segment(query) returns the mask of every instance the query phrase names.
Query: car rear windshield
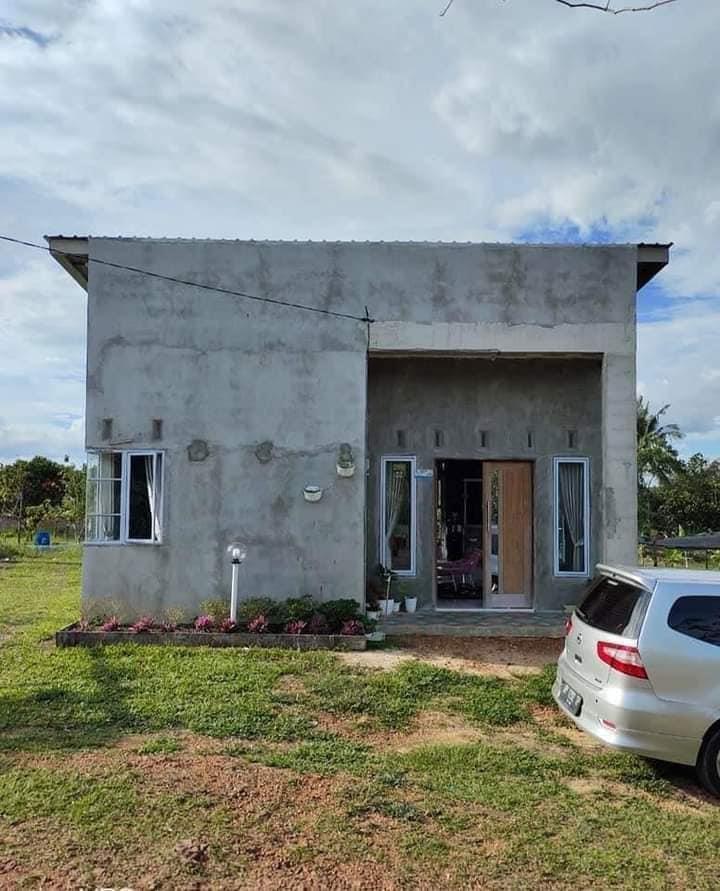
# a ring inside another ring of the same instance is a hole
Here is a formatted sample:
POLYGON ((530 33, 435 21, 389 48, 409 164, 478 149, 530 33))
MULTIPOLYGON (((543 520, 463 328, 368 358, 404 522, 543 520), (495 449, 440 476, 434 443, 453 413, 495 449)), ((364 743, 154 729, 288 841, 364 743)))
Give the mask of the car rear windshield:
POLYGON ((604 577, 593 584, 577 611, 578 617, 587 624, 599 630, 617 635, 636 636, 644 614, 648 594, 643 589, 622 581, 604 577))

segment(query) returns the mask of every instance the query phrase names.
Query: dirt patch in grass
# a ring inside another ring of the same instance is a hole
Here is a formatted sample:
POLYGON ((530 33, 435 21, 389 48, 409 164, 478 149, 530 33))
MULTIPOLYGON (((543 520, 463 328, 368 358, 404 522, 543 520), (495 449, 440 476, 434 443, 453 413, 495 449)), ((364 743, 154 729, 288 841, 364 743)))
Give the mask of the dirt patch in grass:
POLYGON ((429 657, 454 658, 479 666, 488 665, 503 666, 507 669, 528 667, 538 669, 557 660, 564 643, 561 639, 545 638, 493 638, 471 637, 446 637, 427 635, 405 635, 393 637, 393 642, 405 652, 410 652, 421 658, 429 657))
POLYGON ((393 638, 399 646, 395 649, 360 652, 339 653, 338 657, 344 664, 354 667, 390 671, 413 659, 438 667, 478 676, 491 676, 510 679, 539 673, 545 665, 555 662, 562 648, 562 641, 547 639, 458 638, 430 636, 410 635, 393 638))
POLYGON ((365 737, 366 742, 381 751, 389 749, 398 752, 407 752, 420 747, 435 745, 452 745, 472 743, 489 739, 489 735, 461 716, 437 711, 428 710, 420 713, 409 729, 398 732, 377 733, 365 737))
POLYGON ((296 675, 288 674, 280 677, 275 687, 276 690, 283 693, 299 696, 305 693, 306 688, 301 678, 296 675))
POLYGON ((599 752, 608 750, 588 734, 580 730, 558 710, 551 708, 535 707, 530 710, 533 718, 540 726, 566 739, 582 750, 589 752, 599 752))

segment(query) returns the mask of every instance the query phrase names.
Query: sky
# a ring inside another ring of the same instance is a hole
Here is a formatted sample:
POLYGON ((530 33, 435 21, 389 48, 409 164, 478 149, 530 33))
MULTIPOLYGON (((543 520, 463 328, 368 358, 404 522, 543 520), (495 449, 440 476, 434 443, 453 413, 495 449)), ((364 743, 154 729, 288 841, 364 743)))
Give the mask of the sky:
MULTIPOLYGON (((45 233, 197 237, 570 242, 674 242, 670 265, 638 295, 638 388, 654 407, 670 403, 666 418, 686 431, 681 452, 720 457, 720 101, 717 54, 720 13, 718 0, 679 0, 654 11, 613 16, 564 6, 552 0, 457 0, 443 17, 444 0, 303 0, 4 0, 0 6, 0 233, 40 242, 45 233)), ((85 293, 47 255, 0 242, 0 462, 36 454, 83 459, 85 293)))

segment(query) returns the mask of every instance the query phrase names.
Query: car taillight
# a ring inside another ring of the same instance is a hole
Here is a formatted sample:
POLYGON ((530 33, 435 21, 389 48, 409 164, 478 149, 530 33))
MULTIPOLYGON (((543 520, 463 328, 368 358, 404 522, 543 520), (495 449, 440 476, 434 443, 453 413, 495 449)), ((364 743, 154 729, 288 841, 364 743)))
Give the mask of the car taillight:
POLYGON ((566 618, 564 624, 566 637, 570 634, 573 626, 572 615, 571 615, 566 618))
POLYGON ((597 654, 600 660, 619 672, 631 676, 644 679, 648 677, 637 647, 600 641, 597 645, 597 654))

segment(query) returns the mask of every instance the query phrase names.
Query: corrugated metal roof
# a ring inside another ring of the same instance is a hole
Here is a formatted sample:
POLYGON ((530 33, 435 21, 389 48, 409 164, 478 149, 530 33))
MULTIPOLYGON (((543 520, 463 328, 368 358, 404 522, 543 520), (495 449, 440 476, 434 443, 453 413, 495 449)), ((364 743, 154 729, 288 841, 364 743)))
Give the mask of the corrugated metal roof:
POLYGON ((274 239, 191 237, 153 236, 146 235, 138 236, 119 235, 113 236, 105 235, 99 236, 58 234, 44 236, 48 239, 83 239, 91 237, 96 240, 112 240, 140 242, 191 243, 230 243, 280 245, 289 244, 322 244, 341 245, 354 244, 377 245, 401 245, 437 247, 469 246, 548 248, 611 248, 644 247, 669 248, 674 243, 637 243, 633 242, 619 243, 526 242, 448 241, 366 239, 362 240, 304 239, 274 239))

